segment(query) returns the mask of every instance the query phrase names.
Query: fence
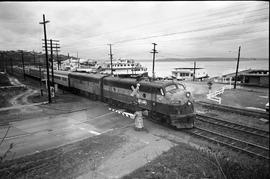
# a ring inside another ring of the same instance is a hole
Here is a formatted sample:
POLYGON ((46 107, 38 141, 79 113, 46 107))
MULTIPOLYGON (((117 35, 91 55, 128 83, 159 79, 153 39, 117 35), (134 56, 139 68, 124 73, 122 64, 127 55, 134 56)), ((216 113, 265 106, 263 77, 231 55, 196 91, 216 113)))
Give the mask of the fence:
POLYGON ((220 104, 221 104, 221 97, 217 97, 217 95, 223 94, 225 89, 232 89, 232 85, 226 85, 222 87, 222 88, 215 91, 211 93, 207 94, 207 99, 217 102, 220 104))

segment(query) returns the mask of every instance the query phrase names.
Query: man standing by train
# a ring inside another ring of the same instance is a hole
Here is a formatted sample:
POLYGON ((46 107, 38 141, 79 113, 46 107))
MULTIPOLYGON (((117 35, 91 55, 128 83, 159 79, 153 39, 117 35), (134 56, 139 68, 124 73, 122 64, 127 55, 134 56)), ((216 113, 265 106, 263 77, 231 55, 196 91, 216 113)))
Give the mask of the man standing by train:
POLYGON ((142 112, 139 107, 140 97, 139 90, 140 84, 137 84, 135 89, 132 85, 131 87, 133 91, 132 90, 131 96, 134 96, 134 103, 136 112, 134 114, 135 126, 135 130, 140 131, 144 129, 143 121, 143 117, 142 112))

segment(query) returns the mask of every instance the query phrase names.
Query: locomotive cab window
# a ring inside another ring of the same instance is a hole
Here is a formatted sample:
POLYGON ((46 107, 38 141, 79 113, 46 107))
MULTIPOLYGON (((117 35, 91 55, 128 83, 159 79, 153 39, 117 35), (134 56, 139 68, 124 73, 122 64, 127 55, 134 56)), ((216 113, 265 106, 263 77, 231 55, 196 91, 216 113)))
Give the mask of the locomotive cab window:
POLYGON ((178 88, 178 86, 174 84, 167 86, 165 88, 166 93, 171 93, 175 92, 178 88))
POLYGON ((161 87, 160 92, 163 97, 165 95, 163 89, 161 87))
POLYGON ((177 84, 178 88, 178 89, 183 90, 187 89, 186 88, 183 84, 177 84))

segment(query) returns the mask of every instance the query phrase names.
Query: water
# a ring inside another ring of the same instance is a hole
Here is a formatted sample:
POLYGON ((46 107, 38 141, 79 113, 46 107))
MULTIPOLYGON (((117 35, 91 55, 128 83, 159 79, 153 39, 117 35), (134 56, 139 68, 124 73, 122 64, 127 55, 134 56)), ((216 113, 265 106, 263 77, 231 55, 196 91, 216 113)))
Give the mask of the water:
MULTIPOLYGON (((197 61, 196 63, 196 67, 198 67, 205 68, 209 76, 212 77, 219 76, 230 73, 235 73, 237 61, 197 61)), ((175 68, 180 67, 189 67, 193 68, 194 62, 190 62, 184 61, 180 62, 172 61, 168 62, 164 61, 156 61, 155 64, 155 73, 157 77, 163 77, 170 76, 172 75, 171 71, 175 68)), ((247 60, 243 61, 239 61, 239 71, 249 69, 262 69, 269 70, 269 60, 247 60)), ((140 63, 147 68, 149 76, 152 76, 152 61, 141 61, 140 63)))

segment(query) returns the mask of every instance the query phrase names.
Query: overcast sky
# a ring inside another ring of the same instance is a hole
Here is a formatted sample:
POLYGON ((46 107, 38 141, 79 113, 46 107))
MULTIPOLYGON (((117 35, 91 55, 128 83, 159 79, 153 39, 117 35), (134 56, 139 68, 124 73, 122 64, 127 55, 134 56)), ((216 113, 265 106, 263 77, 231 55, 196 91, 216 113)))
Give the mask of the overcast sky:
POLYGON ((251 1, 242 1, 236 2, 224 1, 208 1, 204 2, 200 1, 195 2, 189 1, 170 2, 166 1, 162 2, 158 1, 154 2, 126 2, 122 1, 116 2, 60 2, 0 2, 0 50, 29 50, 42 51, 41 40, 44 36, 43 31, 43 26, 38 23, 42 21, 42 15, 46 14, 46 20, 50 21, 47 25, 47 37, 49 38, 60 40, 61 53, 76 56, 77 51, 80 58, 101 59, 109 59, 109 43, 113 44, 112 49, 115 58, 151 59, 152 55, 150 52, 153 47, 152 42, 157 43, 157 58, 174 57, 182 58, 189 57, 237 57, 238 46, 241 45, 241 57, 269 58, 269 2, 251 1))

